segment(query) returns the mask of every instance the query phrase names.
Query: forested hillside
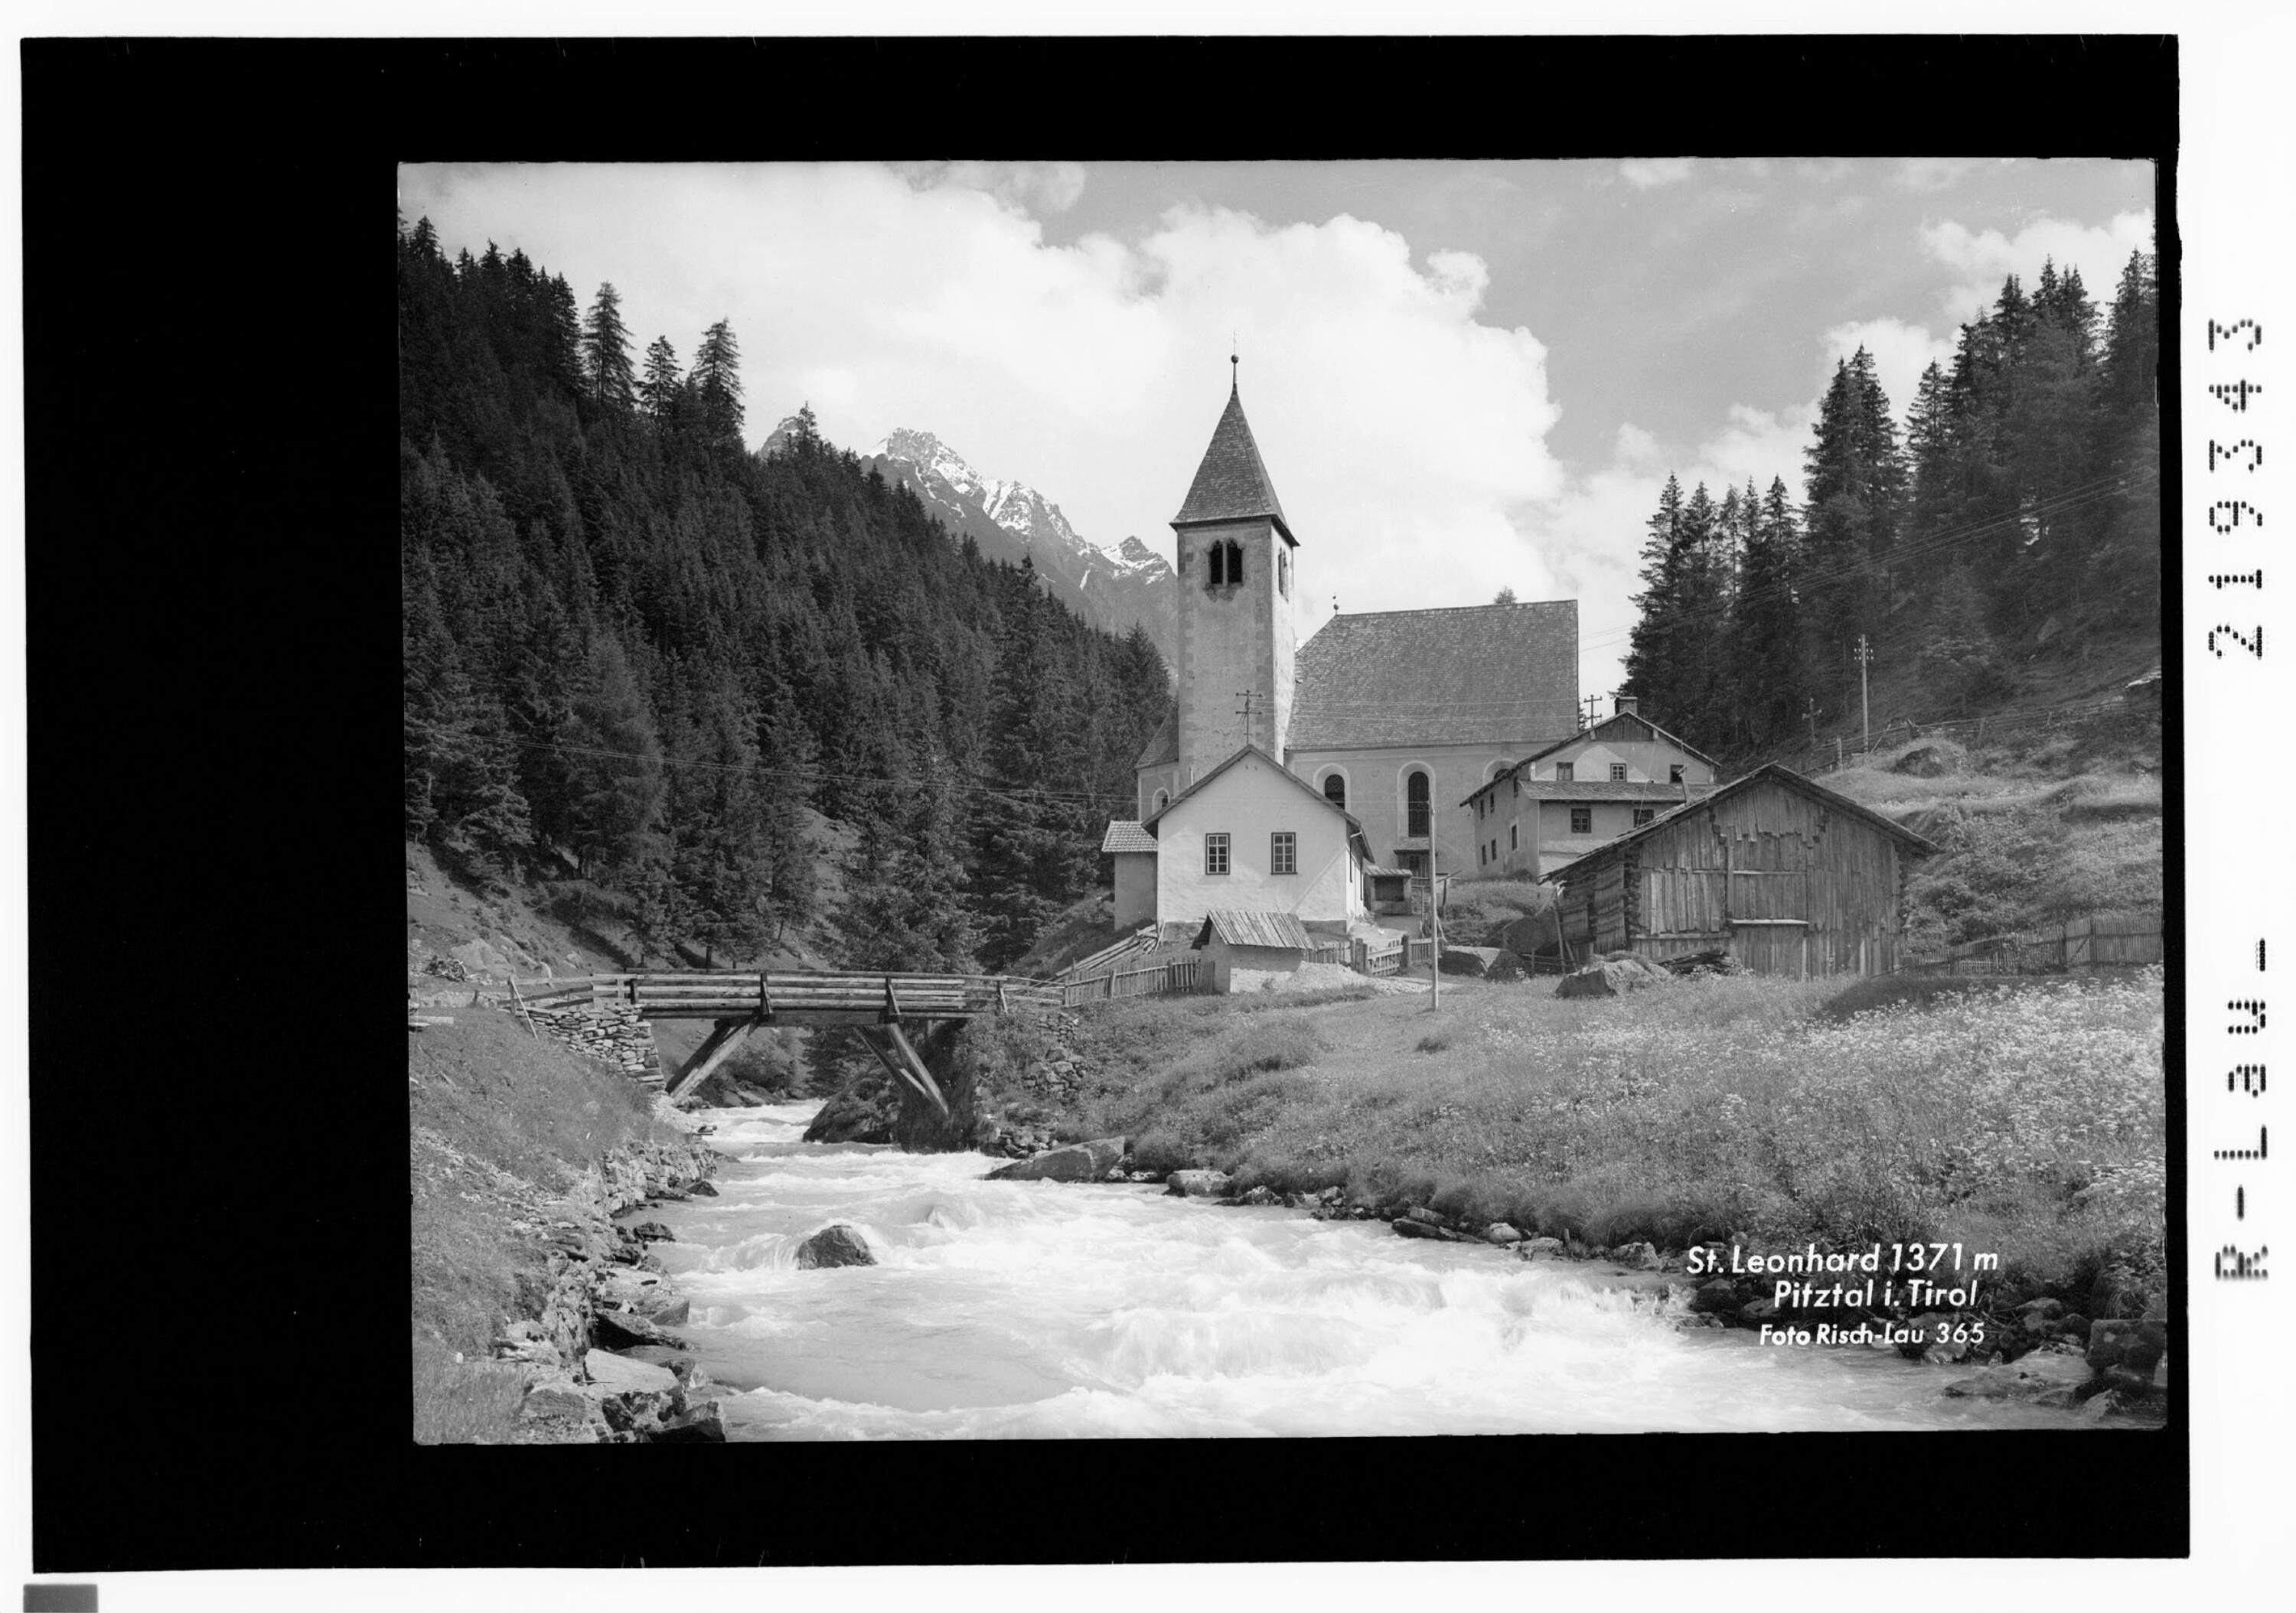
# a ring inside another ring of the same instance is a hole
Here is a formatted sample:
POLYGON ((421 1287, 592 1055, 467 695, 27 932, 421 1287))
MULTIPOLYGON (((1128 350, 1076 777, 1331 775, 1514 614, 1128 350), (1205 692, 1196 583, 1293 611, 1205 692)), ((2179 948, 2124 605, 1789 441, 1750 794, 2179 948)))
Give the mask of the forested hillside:
POLYGON ((841 965, 995 969, 1024 952, 1041 923, 1098 880, 1101 829, 1133 799, 1131 764, 1169 700, 1165 666, 1144 634, 1111 638, 1046 598, 1030 569, 994 563, 951 539, 915 497, 817 437, 808 412, 768 456, 744 448, 741 340, 724 320, 701 335, 687 367, 666 334, 638 351, 610 283, 583 310, 568 282, 518 252, 445 255, 430 223, 399 221, 398 247, 406 831, 467 872, 553 881, 555 900, 621 914, 639 950, 661 959, 681 942, 723 965, 757 957, 796 926, 825 931, 841 965), (806 807, 854 827, 838 912, 826 912, 806 807))
POLYGON ((1714 753, 1748 758, 1856 711, 1860 635, 1925 719, 1950 718, 2013 701, 2033 659, 2080 655, 2101 643, 2157 643, 2161 596, 2158 368, 2160 310, 2154 257, 2138 252, 2127 264, 2108 309, 2094 305, 2077 269, 2046 265, 2030 293, 2012 275, 1990 311, 1962 328, 1950 371, 1932 364, 1922 377, 1901 432, 1866 350, 1837 366, 1806 455, 1798 500, 1782 475, 1713 496, 1702 484, 1686 496, 1671 477, 1650 522, 1624 692, 1641 696, 1643 711, 1714 753))

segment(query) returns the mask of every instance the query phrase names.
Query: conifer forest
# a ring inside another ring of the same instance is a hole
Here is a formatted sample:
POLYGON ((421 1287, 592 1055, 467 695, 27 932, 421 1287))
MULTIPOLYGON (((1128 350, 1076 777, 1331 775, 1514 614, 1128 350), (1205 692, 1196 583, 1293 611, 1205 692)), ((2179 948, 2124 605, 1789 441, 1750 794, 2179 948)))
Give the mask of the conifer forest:
POLYGON ((1799 498, 1782 476, 1713 494, 1702 483, 1686 495, 1671 477, 1649 522, 1625 688, 1653 718, 1722 754, 1747 755, 1796 739, 1807 720, 1840 714, 1840 690, 1857 687, 1853 657, 1861 635, 1916 667, 1929 718, 1980 711, 2011 692, 2013 660, 2030 647, 2157 625, 2161 598, 2158 371, 2160 310, 2154 257, 2133 253, 2105 309, 2093 303, 2076 268, 2046 264, 2030 291, 2012 274, 1991 308, 1962 327, 1949 368, 1932 363, 1922 375, 1901 431, 1865 348, 1837 365, 1804 456, 1799 498))
POLYGON ((1168 709, 1168 672, 1144 632, 1119 638, 1090 627, 1045 594, 1030 567, 995 563, 950 537, 916 498, 820 438, 803 411, 760 452, 745 447, 742 341, 769 348, 773 332, 730 329, 642 339, 626 327, 613 285, 600 285, 585 308, 568 281, 519 251, 444 254, 430 221, 400 218, 397 242, 406 830, 450 864, 486 877, 546 880, 560 912, 611 911, 652 961, 686 954, 718 968, 759 959, 799 929, 811 929, 848 968, 1000 969, 1024 952, 1046 921, 1101 881, 1101 831, 1133 798, 1133 759, 1168 709), (828 912, 823 870, 833 856, 844 900, 828 912))

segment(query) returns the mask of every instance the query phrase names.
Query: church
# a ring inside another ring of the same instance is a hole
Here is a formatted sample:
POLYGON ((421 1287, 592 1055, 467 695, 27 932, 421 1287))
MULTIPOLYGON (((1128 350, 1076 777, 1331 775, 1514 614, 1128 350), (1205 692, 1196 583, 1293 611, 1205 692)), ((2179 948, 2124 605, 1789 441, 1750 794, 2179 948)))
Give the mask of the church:
POLYGON ((1478 844, 1475 823, 1460 804, 1515 762, 1579 732, 1576 601, 1331 615, 1299 643, 1300 541, 1283 512, 1232 380, 1232 392, 1177 516, 1177 705, 1136 761, 1137 818, 1111 823, 1103 847, 1115 856, 1118 925, 1201 925, 1218 911, 1289 913, 1308 932, 1341 935, 1368 919, 1372 882, 1382 876, 1472 873, 1478 844))

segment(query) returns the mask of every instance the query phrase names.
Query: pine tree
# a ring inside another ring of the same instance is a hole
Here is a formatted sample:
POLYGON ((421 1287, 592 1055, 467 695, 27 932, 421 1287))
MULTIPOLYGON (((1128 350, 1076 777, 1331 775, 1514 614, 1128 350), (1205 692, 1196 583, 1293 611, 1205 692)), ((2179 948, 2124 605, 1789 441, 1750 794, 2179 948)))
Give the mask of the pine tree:
POLYGON ((646 350, 644 377, 637 390, 646 415, 659 426, 667 429, 674 425, 677 405, 683 394, 684 383, 673 346, 666 336, 658 336, 646 350))
POLYGON ((654 720, 634 677, 622 645, 611 636, 601 634, 590 645, 584 684, 573 702, 569 746, 572 783, 572 832, 586 874, 594 860, 610 870, 636 866, 648 853, 664 796, 663 761, 654 720))
POLYGON ((1793 582, 1800 569, 1799 538, 1790 494, 1782 479, 1774 478, 1749 533, 1741 584, 1732 607, 1727 656, 1733 671, 1736 733, 1725 737, 1751 748, 1768 747, 1789 739, 1800 726, 1809 693, 1800 618, 1793 582))
POLYGON ((634 406, 634 384, 629 335, 622 319, 619 295, 610 282, 601 285, 584 331, 583 355, 592 405, 603 413, 626 413, 634 406))
POLYGON ((741 449, 744 410, 739 369, 740 354, 737 340, 726 320, 722 319, 709 328, 698 350, 691 379, 703 440, 713 447, 741 449))

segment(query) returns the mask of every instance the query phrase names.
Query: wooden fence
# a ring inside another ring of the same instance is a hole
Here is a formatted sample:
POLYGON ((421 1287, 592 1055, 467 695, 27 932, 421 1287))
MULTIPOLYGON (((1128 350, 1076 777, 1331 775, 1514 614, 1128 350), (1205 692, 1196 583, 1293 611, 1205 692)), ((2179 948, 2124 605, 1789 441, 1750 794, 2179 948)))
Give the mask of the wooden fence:
POLYGON ((1210 977, 1207 961, 1197 955, 1134 969, 1119 969, 1103 975, 1059 983, 1062 1007, 1076 1007, 1086 1003, 1143 995, 1190 993, 1204 989, 1210 977))
POLYGON ((1903 972, 1927 975, 1987 975, 2054 972, 2098 966, 2145 964, 2165 961, 2166 943, 2162 919, 2153 918, 2083 919, 2043 930, 1983 938, 1958 945, 1937 957, 1908 960, 1903 972))

